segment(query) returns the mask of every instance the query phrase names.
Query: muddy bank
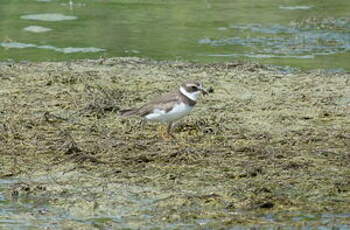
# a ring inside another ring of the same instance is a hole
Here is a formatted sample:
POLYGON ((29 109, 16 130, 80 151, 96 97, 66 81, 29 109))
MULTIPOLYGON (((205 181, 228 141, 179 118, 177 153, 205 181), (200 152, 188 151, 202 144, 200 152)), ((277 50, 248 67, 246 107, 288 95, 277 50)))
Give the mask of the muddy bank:
POLYGON ((163 229, 242 226, 292 225, 302 227, 308 225, 316 226, 349 223, 350 203, 350 73, 299 72, 287 73, 279 71, 270 66, 237 63, 201 65, 197 64, 157 62, 134 58, 116 58, 59 63, 0 63, 0 177, 7 182, 1 191, 8 202, 29 202, 34 206, 27 210, 6 216, 7 220, 25 219, 35 227, 39 226, 83 228, 90 226, 97 228, 122 227, 134 229, 158 227, 163 229), (165 141, 159 138, 158 123, 141 124, 137 118, 123 119, 118 116, 118 110, 141 104, 152 97, 175 87, 186 79, 197 79, 216 90, 210 96, 202 98, 191 115, 178 122, 174 130, 176 140, 165 141))

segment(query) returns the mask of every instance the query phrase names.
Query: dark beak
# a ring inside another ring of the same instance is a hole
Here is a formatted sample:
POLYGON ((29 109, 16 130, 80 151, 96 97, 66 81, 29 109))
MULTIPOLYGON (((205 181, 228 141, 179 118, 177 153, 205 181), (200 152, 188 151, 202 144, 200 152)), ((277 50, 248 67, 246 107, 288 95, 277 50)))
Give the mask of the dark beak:
POLYGON ((205 88, 201 87, 200 89, 203 94, 204 95, 208 95, 209 93, 205 88))

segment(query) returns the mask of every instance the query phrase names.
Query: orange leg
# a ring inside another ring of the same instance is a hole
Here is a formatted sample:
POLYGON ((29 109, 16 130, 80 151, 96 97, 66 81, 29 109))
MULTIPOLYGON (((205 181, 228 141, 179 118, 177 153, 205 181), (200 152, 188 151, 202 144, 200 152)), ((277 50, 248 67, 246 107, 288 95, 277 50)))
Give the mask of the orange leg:
POLYGON ((160 135, 163 140, 166 140, 175 139, 175 136, 172 134, 171 134, 170 130, 171 132, 172 123, 170 122, 167 127, 166 132, 164 132, 163 127, 162 125, 160 128, 160 135))

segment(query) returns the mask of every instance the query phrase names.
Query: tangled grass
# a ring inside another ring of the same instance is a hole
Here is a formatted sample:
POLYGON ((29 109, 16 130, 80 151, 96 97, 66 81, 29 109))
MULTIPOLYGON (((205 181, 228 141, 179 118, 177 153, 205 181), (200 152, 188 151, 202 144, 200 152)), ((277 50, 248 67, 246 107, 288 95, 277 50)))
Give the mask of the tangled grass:
POLYGON ((247 63, 203 64, 157 62, 134 58, 116 58, 101 60, 85 60, 68 63, 0 63, 0 139, 1 177, 37 178, 43 175, 52 175, 56 182, 41 180, 40 186, 47 189, 35 189, 38 183, 28 184, 33 188, 21 191, 43 193, 57 197, 63 190, 71 194, 70 198, 58 196, 63 200, 61 205, 72 211, 72 206, 66 207, 65 203, 74 203, 74 208, 85 207, 87 213, 79 214, 83 216, 93 209, 86 206, 86 198, 93 196, 100 207, 92 210, 114 210, 116 201, 121 202, 121 207, 131 201, 121 201, 116 197, 107 196, 100 188, 120 191, 120 185, 134 185, 152 189, 140 192, 157 200, 152 210, 135 209, 131 212, 136 215, 148 214, 160 223, 190 222, 196 219, 214 220, 211 226, 228 226, 234 224, 263 224, 267 221, 256 213, 272 212, 278 213, 284 210, 310 212, 349 212, 350 202, 350 75, 346 73, 329 74, 320 72, 281 73, 268 66, 247 63), (179 122, 174 129, 176 140, 166 141, 159 138, 156 123, 141 123, 138 118, 125 119, 118 116, 118 111, 134 105, 139 105, 156 95, 172 89, 187 79, 197 79, 214 88, 214 93, 201 99, 192 114, 179 122), (77 190, 88 187, 89 192, 72 192, 77 190))

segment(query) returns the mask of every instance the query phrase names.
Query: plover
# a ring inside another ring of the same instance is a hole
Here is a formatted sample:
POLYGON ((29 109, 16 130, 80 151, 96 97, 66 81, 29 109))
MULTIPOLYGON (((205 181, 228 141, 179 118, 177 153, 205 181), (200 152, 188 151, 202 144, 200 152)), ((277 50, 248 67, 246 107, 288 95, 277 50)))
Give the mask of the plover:
POLYGON ((198 98, 201 93, 204 95, 208 94, 208 92, 203 86, 200 82, 194 81, 187 81, 180 86, 177 90, 168 93, 155 98, 149 102, 138 108, 125 109, 120 111, 121 116, 126 117, 134 115, 140 116, 148 120, 161 122, 168 123, 167 130, 167 135, 173 137, 170 133, 173 122, 178 120, 190 113, 195 105, 198 98))

